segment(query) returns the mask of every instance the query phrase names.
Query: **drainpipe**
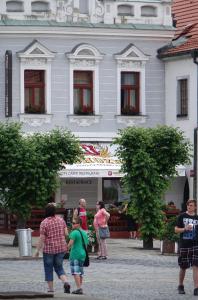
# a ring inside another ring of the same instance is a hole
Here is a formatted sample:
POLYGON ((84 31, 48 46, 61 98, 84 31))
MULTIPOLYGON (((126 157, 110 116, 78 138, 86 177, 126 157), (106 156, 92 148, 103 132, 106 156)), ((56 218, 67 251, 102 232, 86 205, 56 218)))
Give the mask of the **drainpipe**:
POLYGON ((193 184, 194 186, 193 191, 193 195, 194 199, 197 199, 197 193, 198 189, 197 184, 198 183, 197 180, 198 176, 197 171, 198 173, 198 168, 197 164, 198 162, 197 155, 198 157, 197 152, 198 144, 197 146, 198 138, 198 49, 192 51, 193 62, 197 65, 197 125, 195 129, 194 130, 194 180, 193 184))

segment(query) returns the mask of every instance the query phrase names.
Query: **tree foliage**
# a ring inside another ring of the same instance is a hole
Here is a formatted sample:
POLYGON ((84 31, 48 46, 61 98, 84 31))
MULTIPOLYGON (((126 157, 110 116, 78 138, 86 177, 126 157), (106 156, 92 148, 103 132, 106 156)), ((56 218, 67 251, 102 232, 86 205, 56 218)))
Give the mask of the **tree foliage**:
POLYGON ((190 163, 190 157, 191 145, 185 138, 183 132, 176 128, 165 126, 161 126, 154 128, 145 128, 129 127, 119 132, 119 136, 115 139, 113 143, 118 145, 117 154, 122 164, 122 172, 124 173, 123 182, 126 190, 131 196, 129 211, 141 226, 140 231, 144 241, 150 241, 157 236, 163 225, 162 201, 161 200, 164 193, 168 187, 172 177, 176 175, 176 166, 180 164, 186 164, 190 163))
POLYGON ((24 135, 21 130, 21 125, 18 123, 0 123, 0 205, 10 212, 17 215, 20 218, 27 219, 31 211, 31 207, 43 207, 55 191, 57 187, 57 177, 58 173, 63 167, 63 163, 67 163, 71 164, 80 159, 82 152, 78 141, 70 132, 59 129, 56 129, 48 133, 37 133, 30 135, 24 135))

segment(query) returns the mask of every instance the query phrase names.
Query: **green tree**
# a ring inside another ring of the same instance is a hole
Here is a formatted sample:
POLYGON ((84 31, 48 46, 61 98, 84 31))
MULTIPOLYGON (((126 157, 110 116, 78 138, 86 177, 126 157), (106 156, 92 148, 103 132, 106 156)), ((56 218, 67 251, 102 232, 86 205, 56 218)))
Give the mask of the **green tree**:
POLYGON ((71 164, 81 159, 82 153, 79 142, 70 132, 59 129, 55 129, 48 133, 37 133, 29 135, 24 135, 22 131, 20 123, 0 123, 0 206, 7 210, 7 211, 16 215, 18 220, 18 228, 24 228, 25 223, 31 212, 32 207, 43 207, 56 190, 58 182, 58 171, 64 168, 63 163, 71 164))
POLYGON ((129 211, 141 226, 140 229, 143 240, 143 247, 146 249, 153 249, 153 238, 157 237, 164 224, 163 219, 164 221, 162 210, 162 197, 169 185, 171 180, 176 174, 176 166, 180 164, 186 164, 190 163, 190 157, 191 145, 185 138, 183 132, 176 128, 165 126, 159 126, 155 128, 145 128, 129 127, 120 131, 118 136, 112 143, 118 145, 117 154, 122 164, 122 171, 124 174, 123 181, 126 192, 130 194, 131 199, 129 207, 129 211))

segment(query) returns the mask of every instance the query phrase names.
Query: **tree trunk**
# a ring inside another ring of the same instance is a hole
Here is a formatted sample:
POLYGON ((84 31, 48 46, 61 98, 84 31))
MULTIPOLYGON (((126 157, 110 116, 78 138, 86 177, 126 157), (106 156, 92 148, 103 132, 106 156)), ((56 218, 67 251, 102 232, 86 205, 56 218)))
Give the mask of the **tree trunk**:
MULTIPOLYGON (((26 225, 26 220, 21 217, 18 216, 17 221, 17 229, 24 229, 26 225)), ((13 242, 13 247, 17 247, 18 245, 18 237, 17 232, 15 232, 15 236, 13 242)))
POLYGON ((154 249, 153 248, 153 237, 151 236, 149 237, 147 238, 149 239, 143 240, 143 249, 150 250, 154 249))

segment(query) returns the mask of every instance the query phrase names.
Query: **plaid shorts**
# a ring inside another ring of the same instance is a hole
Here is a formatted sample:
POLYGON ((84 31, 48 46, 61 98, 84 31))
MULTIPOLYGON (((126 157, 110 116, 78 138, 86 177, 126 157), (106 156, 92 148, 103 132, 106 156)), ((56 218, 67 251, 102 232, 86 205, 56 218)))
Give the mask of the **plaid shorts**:
POLYGON ((70 264, 71 274, 74 275, 78 275, 82 276, 84 275, 83 266, 84 262, 79 260, 70 260, 70 264))
POLYGON ((198 246, 192 246, 194 247, 186 248, 180 248, 179 251, 178 263, 180 267, 180 268, 185 269, 190 268, 188 267, 195 265, 193 266, 198 266, 198 246))

